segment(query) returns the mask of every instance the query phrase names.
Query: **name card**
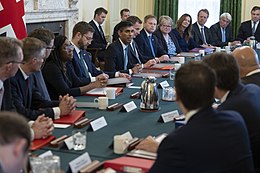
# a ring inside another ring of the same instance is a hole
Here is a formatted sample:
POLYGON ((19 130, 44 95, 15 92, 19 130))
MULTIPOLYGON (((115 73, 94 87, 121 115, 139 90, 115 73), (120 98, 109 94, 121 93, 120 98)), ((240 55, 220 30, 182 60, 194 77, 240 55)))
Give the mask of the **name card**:
POLYGON ((161 88, 165 88, 170 86, 168 82, 166 81, 162 81, 164 82, 159 83, 159 85, 161 88))
POLYGON ((88 165, 91 163, 91 160, 88 153, 87 152, 85 153, 73 160, 74 161, 69 162, 70 170, 71 168, 72 173, 78 173, 79 170, 88 165))
POLYGON ((66 145, 69 150, 73 149, 74 146, 73 141, 73 136, 72 136, 68 138, 64 140, 64 141, 66 145))
POLYGON ((104 117, 103 116, 95 120, 90 123, 91 129, 94 131, 96 131, 108 125, 107 124, 107 123, 104 117))
POLYGON ((176 111, 173 111, 161 114, 159 121, 159 122, 163 122, 166 123, 174 120, 174 118, 179 117, 179 115, 178 110, 174 110, 176 111))
POLYGON ((124 112, 129 112, 137 108, 137 107, 133 101, 130 102, 125 104, 124 104, 121 110, 119 111, 124 112))
POLYGON ((49 156, 53 156, 53 154, 51 150, 49 150, 39 155, 40 158, 43 158, 49 156))

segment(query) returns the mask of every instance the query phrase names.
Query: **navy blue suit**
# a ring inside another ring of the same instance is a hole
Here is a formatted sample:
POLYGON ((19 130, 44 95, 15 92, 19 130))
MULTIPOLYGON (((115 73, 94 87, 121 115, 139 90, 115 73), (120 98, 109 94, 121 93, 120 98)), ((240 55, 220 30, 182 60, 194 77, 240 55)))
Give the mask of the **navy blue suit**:
MULTIPOLYGON (((108 47, 106 51, 105 61, 105 65, 104 70, 106 72, 115 72, 119 71, 122 73, 129 73, 129 70, 124 70, 124 52, 123 47, 120 41, 118 40, 114 41, 116 42, 111 43, 108 47)), ((130 69, 134 67, 134 65, 130 63, 129 58, 130 57, 129 52, 129 48, 128 51, 128 60, 127 69, 130 69)))
POLYGON ((29 75, 29 77, 26 82, 24 78, 20 69, 19 68, 15 76, 11 78, 12 96, 14 100, 14 104, 17 111, 19 113, 23 115, 28 119, 31 120, 36 120, 39 115, 44 114, 49 117, 54 118, 54 113, 51 107, 55 107, 59 106, 59 102, 57 101, 52 101, 44 100, 39 91, 34 86, 33 80, 31 75, 29 75))
MULTIPOLYGON (((168 48, 167 43, 161 31, 159 29, 157 30, 153 33, 158 39, 160 46, 161 47, 165 50, 164 51, 168 53, 168 48)), ((174 44, 176 48, 176 52, 177 54, 181 52, 181 48, 180 47, 177 39, 175 35, 174 35, 172 31, 167 35, 169 35, 174 44)))
POLYGON ((184 31, 183 36, 180 35, 176 28, 172 30, 173 33, 177 39, 180 47, 183 53, 184 52, 188 52, 192 49, 197 47, 201 47, 200 46, 196 44, 196 42, 192 39, 194 38, 189 38, 188 43, 185 39, 186 31, 184 31))
POLYGON ((136 38, 135 41, 137 44, 139 48, 140 53, 145 61, 146 62, 151 59, 155 58, 156 57, 160 57, 161 56, 167 54, 164 50, 164 49, 160 47, 159 42, 157 37, 152 34, 152 43, 155 55, 155 57, 154 57, 151 49, 149 39, 144 29, 142 29, 140 33, 136 38))
POLYGON ((7 79, 3 82, 4 84, 4 94, 2 102, 1 109, 3 111, 10 111, 14 112, 16 111, 13 101, 12 94, 11 89, 12 91, 10 78, 8 79, 7 79))
POLYGON ((63 71, 60 67, 60 66, 56 64, 53 60, 49 60, 45 65, 42 71, 44 76, 45 81, 51 98, 54 99, 58 99, 60 94, 61 96, 68 94, 72 96, 80 96, 81 92, 79 87, 86 85, 88 83, 85 81, 83 81, 77 77, 71 65, 67 65, 67 70, 66 75, 63 71))
MULTIPOLYGON (((241 43, 249 37, 252 36, 252 27, 251 20, 250 20, 243 22, 239 28, 238 34, 237 36, 237 40, 241 41, 241 43)), ((260 22, 259 22, 254 35, 256 40, 256 41, 260 42, 260 22)))
POLYGON ((255 84, 259 86, 260 86, 260 72, 256 73, 255 73, 249 76, 244 76, 246 77, 241 78, 241 82, 244 84, 251 84, 249 83, 254 84, 255 84))
POLYGON ((166 172, 181 173, 224 173, 234 173, 241 172, 245 173, 254 172, 253 166, 252 155, 250 148, 249 140, 245 123, 241 117, 237 112, 227 111, 219 112, 210 107, 200 111, 191 117, 187 124, 169 134, 161 143, 158 149, 157 159, 150 170, 150 173, 166 172))
POLYGON ((230 24, 225 28, 225 33, 226 41, 224 42, 222 42, 222 33, 221 28, 219 22, 217 22, 217 23, 211 26, 210 28, 212 36, 213 42, 212 40, 212 45, 215 46, 223 47, 228 45, 228 42, 230 42, 234 41, 232 32, 232 28, 230 24))
MULTIPOLYGON (((203 43, 203 39, 199 28, 197 24, 197 22, 193 24, 192 27, 192 35, 194 40, 198 45, 202 45, 203 43)), ((202 28, 204 28, 204 32, 206 39, 207 44, 212 44, 213 39, 212 36, 210 29, 205 26, 202 28)))
POLYGON ((244 120, 248 130, 251 146, 252 151, 253 155, 254 163, 256 170, 260 171, 260 125, 259 127, 260 121, 260 88, 253 84, 244 85, 240 84, 237 87, 228 94, 226 101, 221 104, 218 108, 218 110, 233 110, 239 112, 242 116, 244 120))

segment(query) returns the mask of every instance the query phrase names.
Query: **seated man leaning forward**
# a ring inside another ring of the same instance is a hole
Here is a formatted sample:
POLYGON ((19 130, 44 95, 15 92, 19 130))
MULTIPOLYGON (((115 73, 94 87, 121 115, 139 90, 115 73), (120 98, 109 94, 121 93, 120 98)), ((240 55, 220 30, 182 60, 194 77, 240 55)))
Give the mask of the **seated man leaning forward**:
MULTIPOLYGON (((216 75, 212 69, 202 62, 195 62, 194 61, 186 64, 177 71, 175 79, 176 97, 176 101, 183 112, 185 116, 186 124, 180 128, 176 129, 165 138, 158 147, 157 158, 154 164, 150 170, 151 173, 164 171, 165 172, 183 172, 187 173, 192 172, 253 172, 254 170, 251 150, 246 126, 242 118, 237 112, 231 111, 218 111, 213 109, 211 105, 214 98, 214 93, 216 81, 216 75)), ((154 144, 150 138, 142 142, 141 142, 137 148, 142 149, 147 149, 147 141, 154 144)), ((155 152, 157 148, 155 144, 152 150, 155 152)))

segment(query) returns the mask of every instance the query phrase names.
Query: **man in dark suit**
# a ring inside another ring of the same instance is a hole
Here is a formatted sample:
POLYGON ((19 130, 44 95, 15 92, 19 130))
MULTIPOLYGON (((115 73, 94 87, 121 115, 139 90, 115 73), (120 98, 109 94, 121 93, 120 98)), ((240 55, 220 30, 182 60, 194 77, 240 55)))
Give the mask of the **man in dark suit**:
POLYGON ((198 12, 197 17, 197 22, 195 22, 192 26, 192 35, 195 42, 199 45, 206 48, 210 44, 212 44, 212 37, 211 32, 209 28, 205 26, 205 24, 209 16, 209 11, 206 9, 202 9, 198 12))
POLYGON ((232 19, 231 15, 228 13, 224 13, 220 15, 219 22, 216 23, 210 27, 211 32, 213 40, 212 43, 213 46, 223 47, 228 45, 228 43, 229 43, 234 46, 240 43, 240 41, 234 41, 233 35, 232 32, 232 27, 230 24, 230 23, 232 19))
POLYGON ((23 115, 30 120, 36 120, 38 116, 44 114, 49 117, 53 119, 57 119, 61 116, 69 114, 75 107, 75 98, 67 96, 60 97, 60 101, 52 101, 44 100, 39 91, 35 88, 31 74, 36 71, 40 70, 46 54, 45 44, 41 41, 35 38, 28 37, 23 40, 23 49, 24 61, 23 59, 24 64, 21 64, 15 76, 11 79, 12 91, 12 95, 17 112, 23 115))
POLYGON ((170 60, 169 59, 169 57, 165 51, 159 46, 157 37, 153 35, 153 32, 155 32, 157 23, 156 17, 152 15, 146 15, 144 19, 144 27, 141 31, 139 35, 135 38, 135 41, 139 47, 140 53, 146 62, 151 59, 155 59, 157 63, 170 60))
MULTIPOLYGON (((121 21, 123 21, 127 20, 127 19, 130 15, 130 10, 126 8, 125 8, 120 11, 121 21)), ((116 41, 117 40, 119 36, 118 35, 119 27, 118 29, 119 25, 118 27, 119 22, 117 25, 115 25, 113 32, 112 38, 112 42, 116 41)))
POLYGON ((258 56, 254 50, 251 48, 246 46, 244 47, 236 48, 232 53, 233 57, 234 56, 238 63, 239 67, 240 76, 242 83, 247 84, 248 84, 252 83, 257 85, 260 86, 260 69, 258 56))
MULTIPOLYGON (((0 96, 2 98, 0 106, 1 107, 1 111, 11 111, 15 112, 16 110, 13 101, 12 93, 11 91, 12 89, 10 81, 10 77, 14 76, 18 69, 18 65, 22 63, 23 58, 22 49, 22 43, 19 41, 15 39, 11 38, 0 38, 0 48, 1 46, 0 53, 0 83, 1 85, 3 81, 3 87, 1 87, 0 96)), ((32 135, 32 140, 35 139, 46 137, 50 135, 54 129, 53 127, 53 123, 51 119, 42 115, 35 120, 37 121, 29 121, 28 123, 32 130, 31 129, 32 135)))
MULTIPOLYGON (((104 22, 106 18, 108 11, 105 9, 101 7, 99 8, 97 8, 94 13, 94 19, 89 22, 89 24, 93 27, 95 31, 93 37, 93 41, 89 47, 92 48, 96 48, 100 49, 98 52, 97 56, 99 61, 103 62, 104 61, 105 51, 107 47, 107 43, 103 30, 101 26, 104 22)), ((94 57, 94 52, 91 52, 93 57, 94 57)))
MULTIPOLYGON (((29 37, 33 37, 38 39, 42 41, 47 45, 46 50, 46 54, 45 61, 46 61, 54 47, 54 35, 50 30, 43 28, 39 28, 34 30, 27 36, 29 37)), ((38 71, 37 71, 32 74, 34 81, 35 84, 37 88, 41 94, 44 99, 47 100, 51 100, 46 86, 45 82, 43 78, 42 71, 40 70, 38 71)))
POLYGON ((250 20, 243 22, 239 28, 238 34, 237 36, 237 40, 241 41, 242 44, 244 41, 249 42, 251 36, 254 36, 256 41, 260 42, 260 28, 259 24, 260 18, 260 7, 258 6, 254 6, 251 11, 251 20, 250 20))
POLYGON ((217 111, 212 108, 212 101, 214 97, 214 92, 216 81, 215 72, 202 62, 195 62, 194 61, 186 64, 178 70, 175 77, 176 99, 178 104, 185 116, 185 120, 186 124, 168 135, 160 144, 157 153, 157 158, 149 173, 166 172, 182 173, 211 172, 253 172, 254 168, 253 167, 252 154, 250 148, 249 139, 245 123, 242 118, 237 112, 231 111, 217 111))
MULTIPOLYGON (((235 59, 232 55, 224 53, 215 53, 203 59, 203 61, 206 63, 213 69, 215 70, 217 77, 217 83, 215 91, 215 97, 220 100, 221 104, 217 109, 220 110, 232 110, 236 111, 241 114, 241 115, 244 120, 247 127, 250 141, 251 148, 253 156, 255 170, 258 172, 260 171, 260 125, 259 127, 260 121, 260 88, 253 84, 244 85, 240 83, 239 78, 239 68, 235 59)), ((229 133, 230 127, 228 131, 229 133)))

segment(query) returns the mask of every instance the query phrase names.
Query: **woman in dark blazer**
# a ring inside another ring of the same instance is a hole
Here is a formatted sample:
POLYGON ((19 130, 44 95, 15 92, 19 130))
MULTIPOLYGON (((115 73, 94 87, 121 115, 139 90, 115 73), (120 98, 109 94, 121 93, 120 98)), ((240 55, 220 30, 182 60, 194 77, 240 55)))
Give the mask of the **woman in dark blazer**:
POLYGON ((103 87, 106 85, 99 81, 93 82, 87 85, 87 81, 78 78, 75 73, 72 67, 67 62, 72 60, 73 56, 73 50, 74 48, 69 41, 67 37, 59 35, 54 40, 54 44, 55 48, 48 59, 42 71, 47 88, 50 95, 51 99, 59 99, 59 96, 62 95, 68 94, 72 96, 78 96, 85 93, 90 90, 96 88, 103 87))
POLYGON ((172 31, 173 21, 169 16, 161 16, 159 19, 158 29, 154 32, 154 35, 158 38, 160 46, 169 54, 167 55, 173 56, 181 52, 181 48, 180 47, 177 39, 175 36, 172 31))
POLYGON ((199 47, 201 47, 193 40, 191 32, 192 28, 192 19, 190 15, 185 13, 179 18, 177 22, 176 27, 177 28, 173 29, 173 32, 176 37, 181 48, 182 52, 190 52, 188 51, 194 48, 199 47))

